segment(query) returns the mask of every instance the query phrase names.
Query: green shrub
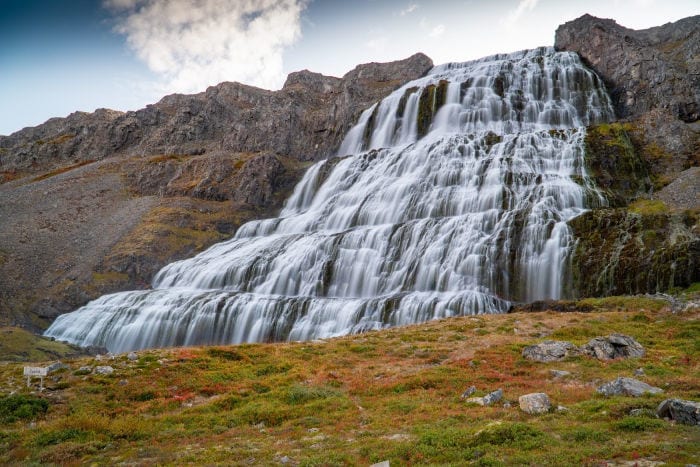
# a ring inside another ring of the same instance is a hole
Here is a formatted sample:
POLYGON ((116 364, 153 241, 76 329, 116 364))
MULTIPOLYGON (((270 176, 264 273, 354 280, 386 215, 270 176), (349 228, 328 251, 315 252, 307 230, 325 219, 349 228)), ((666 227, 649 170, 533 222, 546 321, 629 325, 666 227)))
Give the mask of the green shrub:
POLYGON ((0 420, 6 423, 11 423, 21 419, 32 419, 47 412, 49 405, 48 401, 44 399, 32 396, 18 395, 11 395, 0 399, 0 420))
POLYGON ((656 430, 665 426, 664 422, 658 419, 647 418, 643 417, 626 417, 615 424, 616 428, 623 431, 634 432, 641 432, 649 430, 656 430))
POLYGON ((337 391, 330 388, 318 387, 311 387, 299 385, 295 385, 288 390, 285 396, 285 400, 288 404, 295 405, 301 405, 313 400, 330 398, 339 395, 337 391))

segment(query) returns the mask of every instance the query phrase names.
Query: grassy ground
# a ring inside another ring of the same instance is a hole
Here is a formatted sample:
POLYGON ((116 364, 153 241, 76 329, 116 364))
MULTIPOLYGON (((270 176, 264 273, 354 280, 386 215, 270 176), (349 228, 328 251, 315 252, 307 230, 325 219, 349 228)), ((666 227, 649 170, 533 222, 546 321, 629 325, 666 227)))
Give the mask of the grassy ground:
POLYGON ((64 463, 85 464, 188 464, 266 465, 284 462, 303 465, 364 465, 389 459, 392 465, 424 464, 525 465, 598 465, 651 460, 679 466, 700 461, 700 429, 656 419, 654 409, 666 397, 700 400, 700 309, 675 313, 653 301, 635 301, 632 309, 616 302, 614 312, 597 303, 591 313, 521 313, 457 318, 317 342, 140 351, 135 362, 120 354, 112 360, 79 359, 69 362, 71 368, 52 374, 43 393, 25 388, 20 363, 0 365, 0 397, 0 410, 0 464, 64 463), (548 339, 566 339, 578 345, 615 331, 633 336, 648 350, 645 358, 604 362, 582 356, 555 363, 534 363, 521 358, 522 347, 548 339), (603 397, 595 393, 595 387, 618 376, 632 376, 638 367, 646 374, 637 378, 664 389, 664 394, 641 397, 603 397), (567 408, 535 417, 518 410, 518 395, 546 391, 553 403, 567 408), (473 406, 459 397, 472 384, 480 395, 501 388, 512 407, 499 403, 490 407, 473 406), (79 370, 82 366, 111 365, 116 371, 107 377, 79 370), (553 378, 549 372, 554 369, 570 371, 569 377, 553 378), (629 414, 632 409, 644 409, 637 416, 629 414))

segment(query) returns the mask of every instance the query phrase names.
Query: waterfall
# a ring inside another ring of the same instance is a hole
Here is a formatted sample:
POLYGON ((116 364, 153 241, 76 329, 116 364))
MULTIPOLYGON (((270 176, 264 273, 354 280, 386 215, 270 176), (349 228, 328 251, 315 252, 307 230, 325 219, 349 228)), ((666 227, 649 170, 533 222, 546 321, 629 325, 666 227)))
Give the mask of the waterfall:
POLYGON ((425 77, 409 83, 365 111, 343 141, 337 157, 319 162, 307 171, 277 218, 250 222, 241 227, 232 239, 215 245, 195 257, 167 265, 155 275, 152 290, 117 293, 100 297, 74 312, 58 317, 45 335, 83 345, 104 346, 114 352, 151 347, 321 338, 459 315, 506 312, 512 302, 559 298, 564 294, 572 236, 566 222, 591 207, 606 203, 586 173, 583 161, 585 126, 611 119, 613 111, 599 78, 581 64, 576 54, 541 48, 467 62, 437 66, 425 77))

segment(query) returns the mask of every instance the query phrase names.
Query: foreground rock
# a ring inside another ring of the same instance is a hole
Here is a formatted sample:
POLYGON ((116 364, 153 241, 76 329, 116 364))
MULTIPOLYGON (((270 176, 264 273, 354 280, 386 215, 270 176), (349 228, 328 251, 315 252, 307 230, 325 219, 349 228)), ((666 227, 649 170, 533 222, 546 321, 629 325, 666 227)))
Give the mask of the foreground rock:
POLYGON ((489 406, 499 401, 503 398, 503 392, 501 388, 497 390, 492 392, 482 397, 475 397, 467 398, 464 402, 477 404, 483 406, 489 406))
POLYGON ((657 409, 657 415, 662 418, 668 418, 684 424, 693 425, 700 425, 700 402, 676 399, 666 399, 661 403, 657 409))
POLYGON ((541 343, 529 346, 523 349, 522 356, 527 359, 538 362, 545 362, 560 361, 568 357, 578 354, 578 349, 574 344, 564 341, 553 341, 549 340, 541 343))
POLYGON ((548 412, 551 408, 551 404, 548 396, 544 393, 531 393, 519 397, 519 403, 520 409, 529 414, 540 414, 548 412))
POLYGON ((631 378, 619 377, 614 380, 604 384, 597 388, 597 392, 606 396, 622 395, 638 397, 646 393, 653 394, 661 393, 664 391, 661 388, 655 387, 641 381, 631 378))
POLYGON ((612 334, 606 337, 597 337, 580 347, 580 351, 584 354, 594 357, 600 360, 609 360, 619 358, 640 358, 645 355, 645 351, 642 345, 637 342, 634 338, 621 334, 612 334))

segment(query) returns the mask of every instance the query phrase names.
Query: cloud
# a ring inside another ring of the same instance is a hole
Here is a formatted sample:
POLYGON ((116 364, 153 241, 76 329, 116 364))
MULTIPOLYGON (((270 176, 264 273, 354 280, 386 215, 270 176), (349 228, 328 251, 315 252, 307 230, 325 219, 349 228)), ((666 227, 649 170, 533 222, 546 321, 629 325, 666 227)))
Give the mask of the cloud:
POLYGON ((433 37, 435 38, 440 36, 444 33, 446 28, 443 24, 439 24, 433 28, 429 34, 429 37, 433 37))
POLYGON ((118 14, 116 31, 126 37, 128 44, 148 67, 161 77, 163 92, 196 92, 223 81, 237 81, 270 89, 278 88, 284 81, 282 56, 285 48, 296 42, 301 37, 301 13, 306 8, 307 0, 105 0, 104 5, 118 14))
POLYGON ((533 10, 536 6, 539 0, 520 0, 516 8, 509 11, 501 22, 502 25, 507 28, 513 26, 525 12, 533 10))
POLYGON ((407 6, 407 8, 400 11, 400 15, 403 16, 412 13, 417 9, 419 8, 419 5, 415 3, 412 3, 407 6))

